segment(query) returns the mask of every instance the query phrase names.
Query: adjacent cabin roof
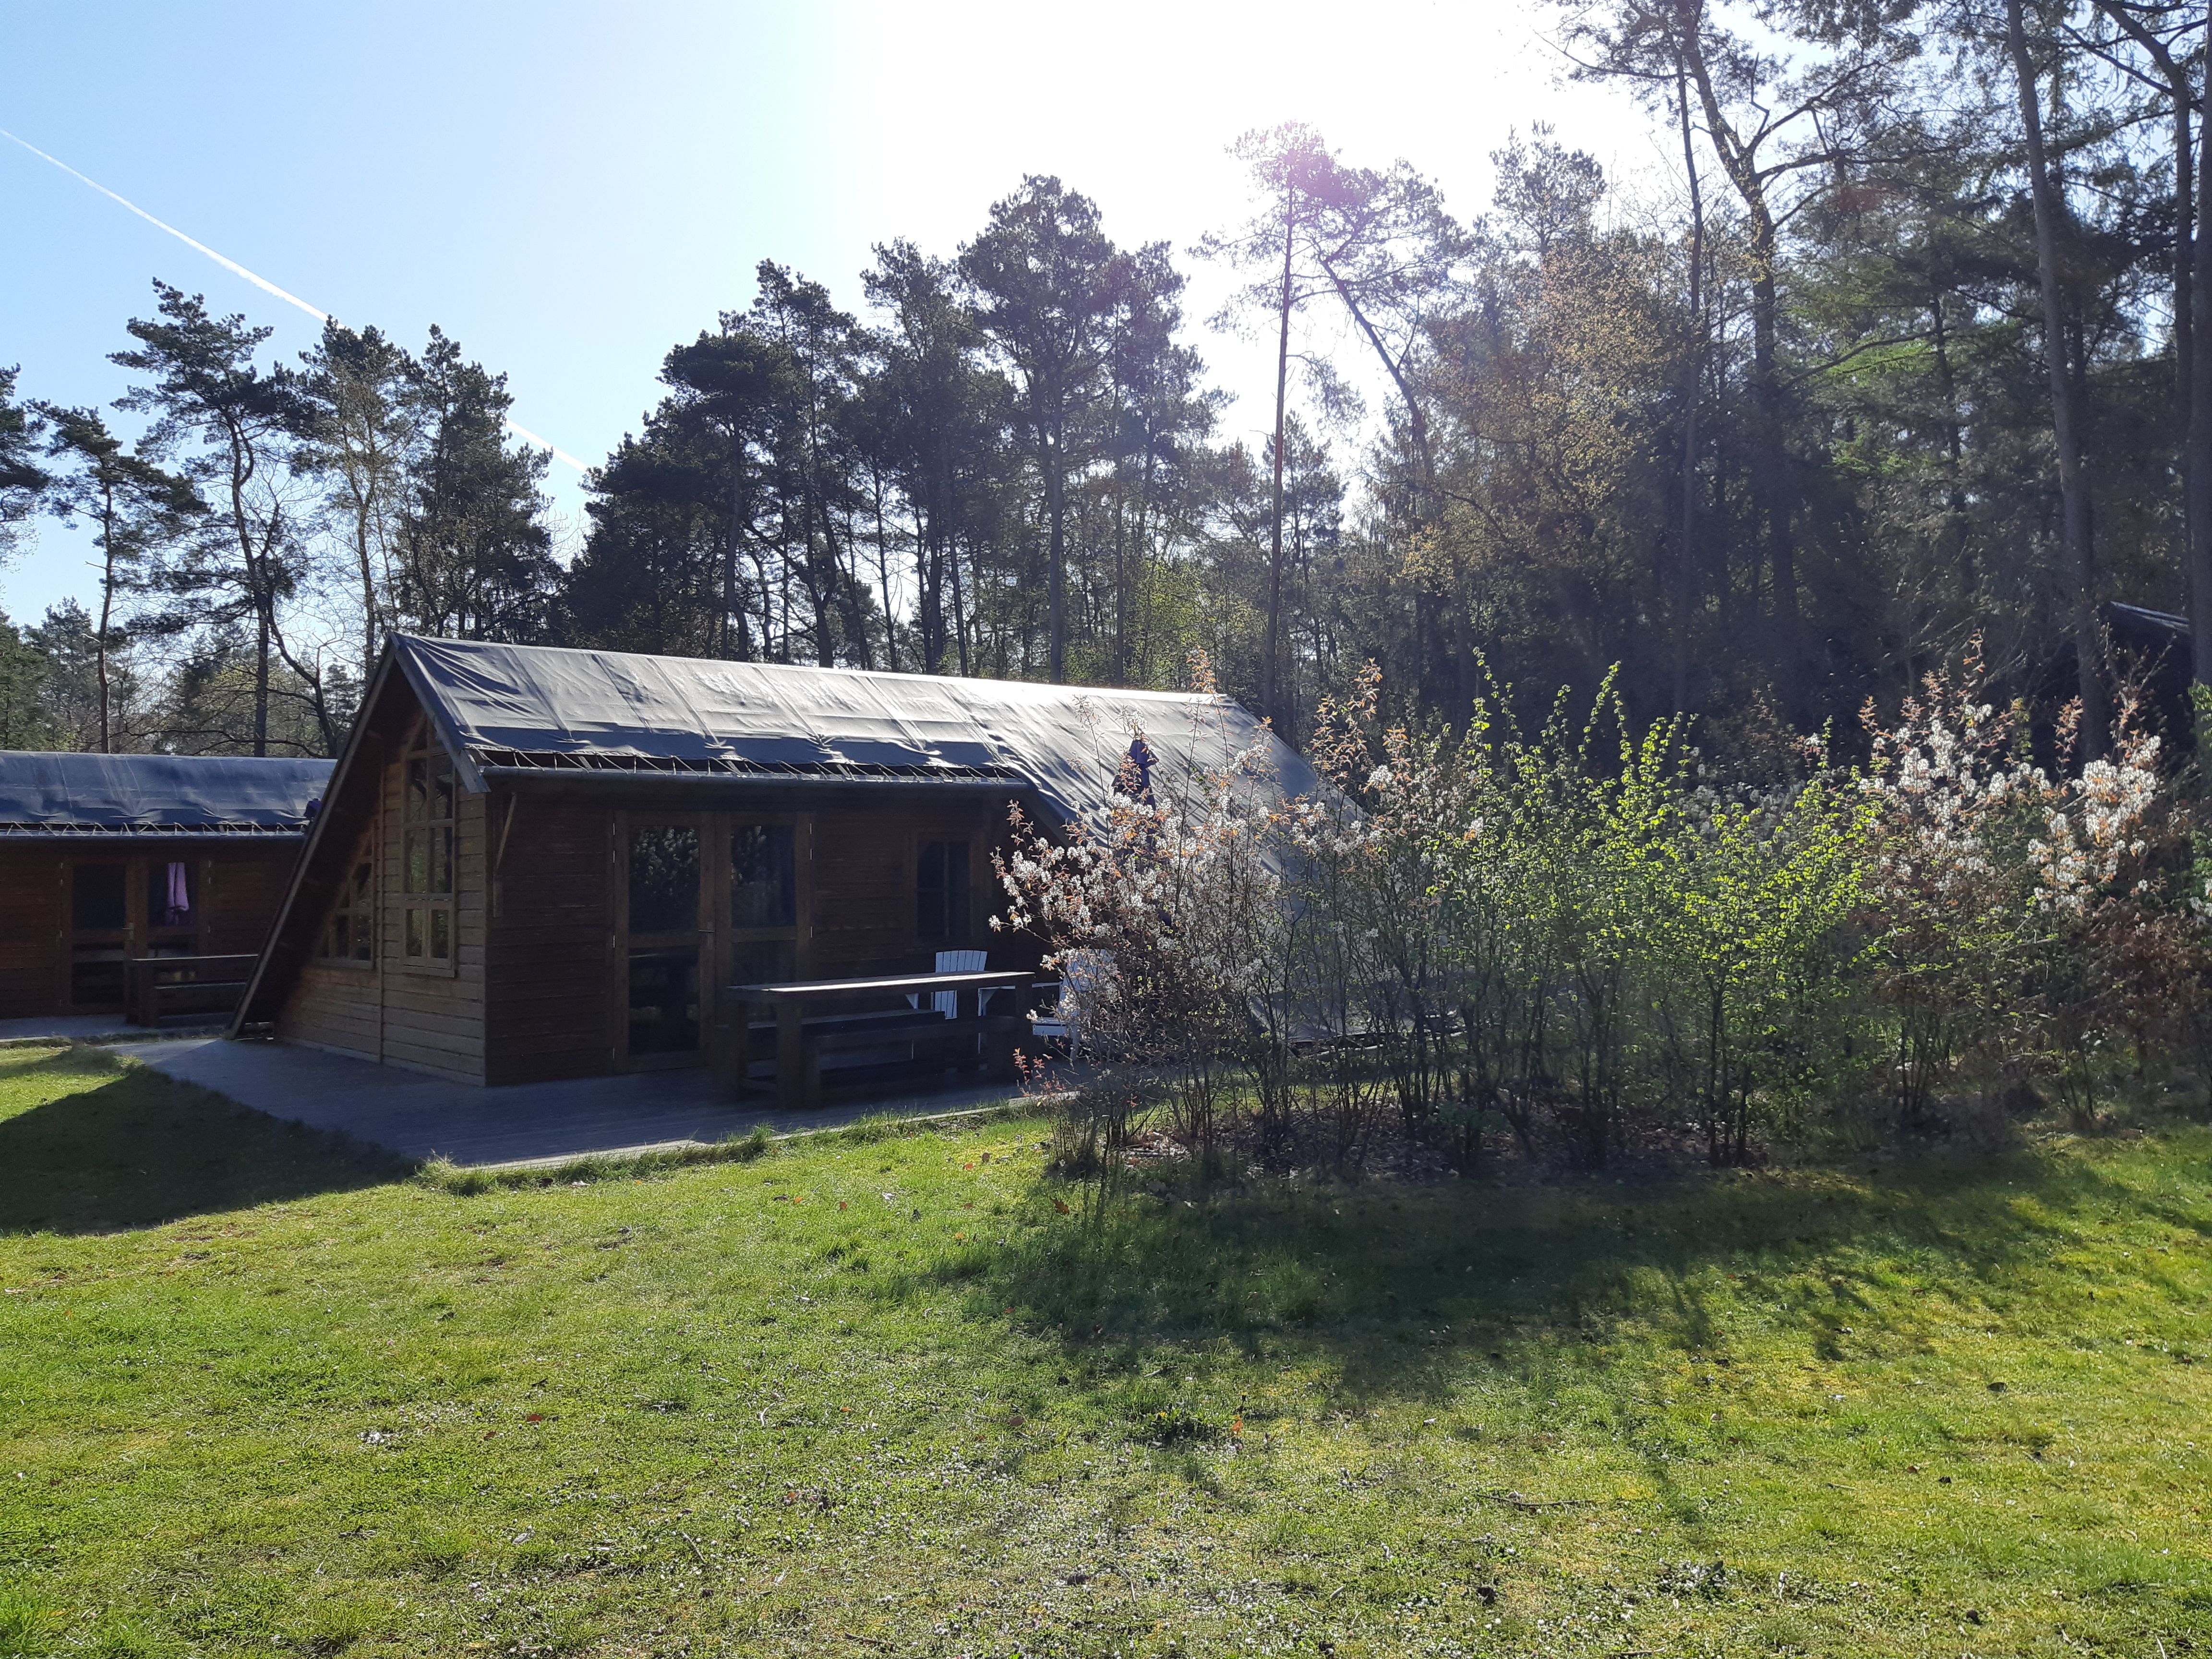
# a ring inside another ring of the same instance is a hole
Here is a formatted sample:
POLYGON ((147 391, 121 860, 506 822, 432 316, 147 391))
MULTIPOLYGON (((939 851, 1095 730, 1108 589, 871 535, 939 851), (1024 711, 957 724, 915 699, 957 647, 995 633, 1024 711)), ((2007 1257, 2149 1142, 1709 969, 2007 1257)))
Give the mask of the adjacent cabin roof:
POLYGON ((2185 656, 2191 647, 2191 628, 2185 617, 2128 605, 2110 602, 2103 607, 2105 623, 2121 643, 2142 647, 2161 648, 2178 646, 2185 656))
POLYGON ((1151 781, 1170 789, 1194 772, 1219 772, 1256 744, 1266 758, 1271 787, 1292 798, 1321 787, 1310 767, 1235 702, 1220 697, 667 657, 397 636, 392 652, 475 788, 519 773, 625 775, 647 772, 784 782, 859 781, 897 785, 980 784, 1034 793, 1057 815, 1069 818, 1107 805, 1137 732, 1158 760, 1151 781))
POLYGON ((310 804, 323 795, 333 766, 330 760, 0 750, 0 839, 65 839, 131 836, 212 836, 255 838, 298 838, 307 830, 310 804))

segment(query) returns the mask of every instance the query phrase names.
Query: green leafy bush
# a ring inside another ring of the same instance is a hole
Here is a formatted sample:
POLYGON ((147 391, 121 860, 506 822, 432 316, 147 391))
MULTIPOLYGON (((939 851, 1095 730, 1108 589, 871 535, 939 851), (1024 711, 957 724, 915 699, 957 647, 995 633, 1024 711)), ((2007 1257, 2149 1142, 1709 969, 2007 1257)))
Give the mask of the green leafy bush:
POLYGON ((1065 841, 1030 837, 1002 867, 1012 924, 1042 933, 1063 962, 1091 963, 1087 1043, 1095 1059, 1140 1062, 1146 1082, 1110 1074, 1085 1096, 1082 1166, 1110 1170, 1157 1097, 1174 1138, 1215 1167, 1217 1143, 1240 1133, 1261 1158, 1359 1169, 1391 1127, 1467 1169, 1503 1136, 1529 1155, 1601 1168, 1630 1150, 1670 1140, 1723 1165, 1871 1115, 1911 1133, 2054 1094, 2086 1125, 2118 1054, 2198 1032, 2212 889, 2188 864, 2185 817, 2150 738, 2122 722, 2112 754, 2049 774, 2027 752, 2026 724, 1937 676, 1887 724, 1869 717, 1869 765, 1838 765, 1823 739, 1802 741, 1784 778, 1713 777, 1680 719, 1636 728, 1609 678, 1580 711, 1563 690, 1541 731, 1521 730, 1494 687, 1462 732, 1385 725, 1372 670, 1357 698, 1324 709, 1311 754, 1334 788, 1279 807, 1245 785, 1265 759, 1255 750, 1176 801, 1133 794, 1065 841))

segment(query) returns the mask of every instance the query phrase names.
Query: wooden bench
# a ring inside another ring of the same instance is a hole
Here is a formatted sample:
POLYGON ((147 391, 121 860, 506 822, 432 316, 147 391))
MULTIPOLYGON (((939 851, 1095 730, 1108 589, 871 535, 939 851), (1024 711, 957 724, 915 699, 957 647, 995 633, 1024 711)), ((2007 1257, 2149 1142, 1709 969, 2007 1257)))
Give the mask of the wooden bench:
POLYGON ((918 1058, 933 1052, 940 1072, 948 1065, 984 1066, 994 1080, 1012 1082, 1018 1076, 1013 1057, 1026 1023, 1018 1017, 981 1013, 978 1002, 988 991, 1020 988, 1032 977, 1027 973, 981 971, 732 987, 728 993, 729 1020, 716 1034, 714 1059, 719 1091, 729 1098, 765 1086, 750 1073, 769 1038, 775 1063, 775 1091, 780 1106, 794 1111, 819 1105, 824 1091, 823 1056, 911 1043, 918 1058), (924 1006, 837 1013, 828 1011, 842 1002, 884 1000, 908 994, 924 1006), (955 1014, 949 1018, 928 1003, 945 990, 956 994, 955 1014))
POLYGON ((249 982, 258 956, 245 955, 152 957, 131 958, 125 963, 125 1018, 129 1023, 155 1028, 171 1024, 213 1024, 234 1012, 249 982))

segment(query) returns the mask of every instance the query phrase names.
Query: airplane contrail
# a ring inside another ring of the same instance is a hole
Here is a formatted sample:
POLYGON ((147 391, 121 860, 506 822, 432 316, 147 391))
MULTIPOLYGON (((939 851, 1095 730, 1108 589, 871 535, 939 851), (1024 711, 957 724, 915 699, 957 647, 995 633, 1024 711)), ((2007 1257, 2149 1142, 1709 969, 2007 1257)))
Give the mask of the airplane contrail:
MULTIPOLYGON (((0 129, 0 135, 189 246, 270 295, 325 323, 331 320, 330 314, 236 263, 5 129, 0 129)), ((550 452, 556 459, 581 473, 590 470, 586 464, 528 430, 511 417, 505 417, 506 427, 526 442, 550 452)))

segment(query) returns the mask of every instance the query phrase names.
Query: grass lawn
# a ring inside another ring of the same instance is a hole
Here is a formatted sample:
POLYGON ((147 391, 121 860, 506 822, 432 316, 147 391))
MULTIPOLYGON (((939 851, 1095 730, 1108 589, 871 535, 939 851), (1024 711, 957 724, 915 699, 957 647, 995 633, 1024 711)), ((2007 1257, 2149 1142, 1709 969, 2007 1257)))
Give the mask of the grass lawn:
POLYGON ((1038 1123, 781 1145, 753 1162, 461 1195, 92 1050, 0 1052, 0 1654, 1604 1655, 2212 1653, 2212 1133, 2179 1124, 2094 1143, 2056 1139, 2004 1157, 1933 1155, 1644 1185, 1267 1187, 1207 1200, 1134 1190, 1100 1220, 1042 1172, 1038 1123))

